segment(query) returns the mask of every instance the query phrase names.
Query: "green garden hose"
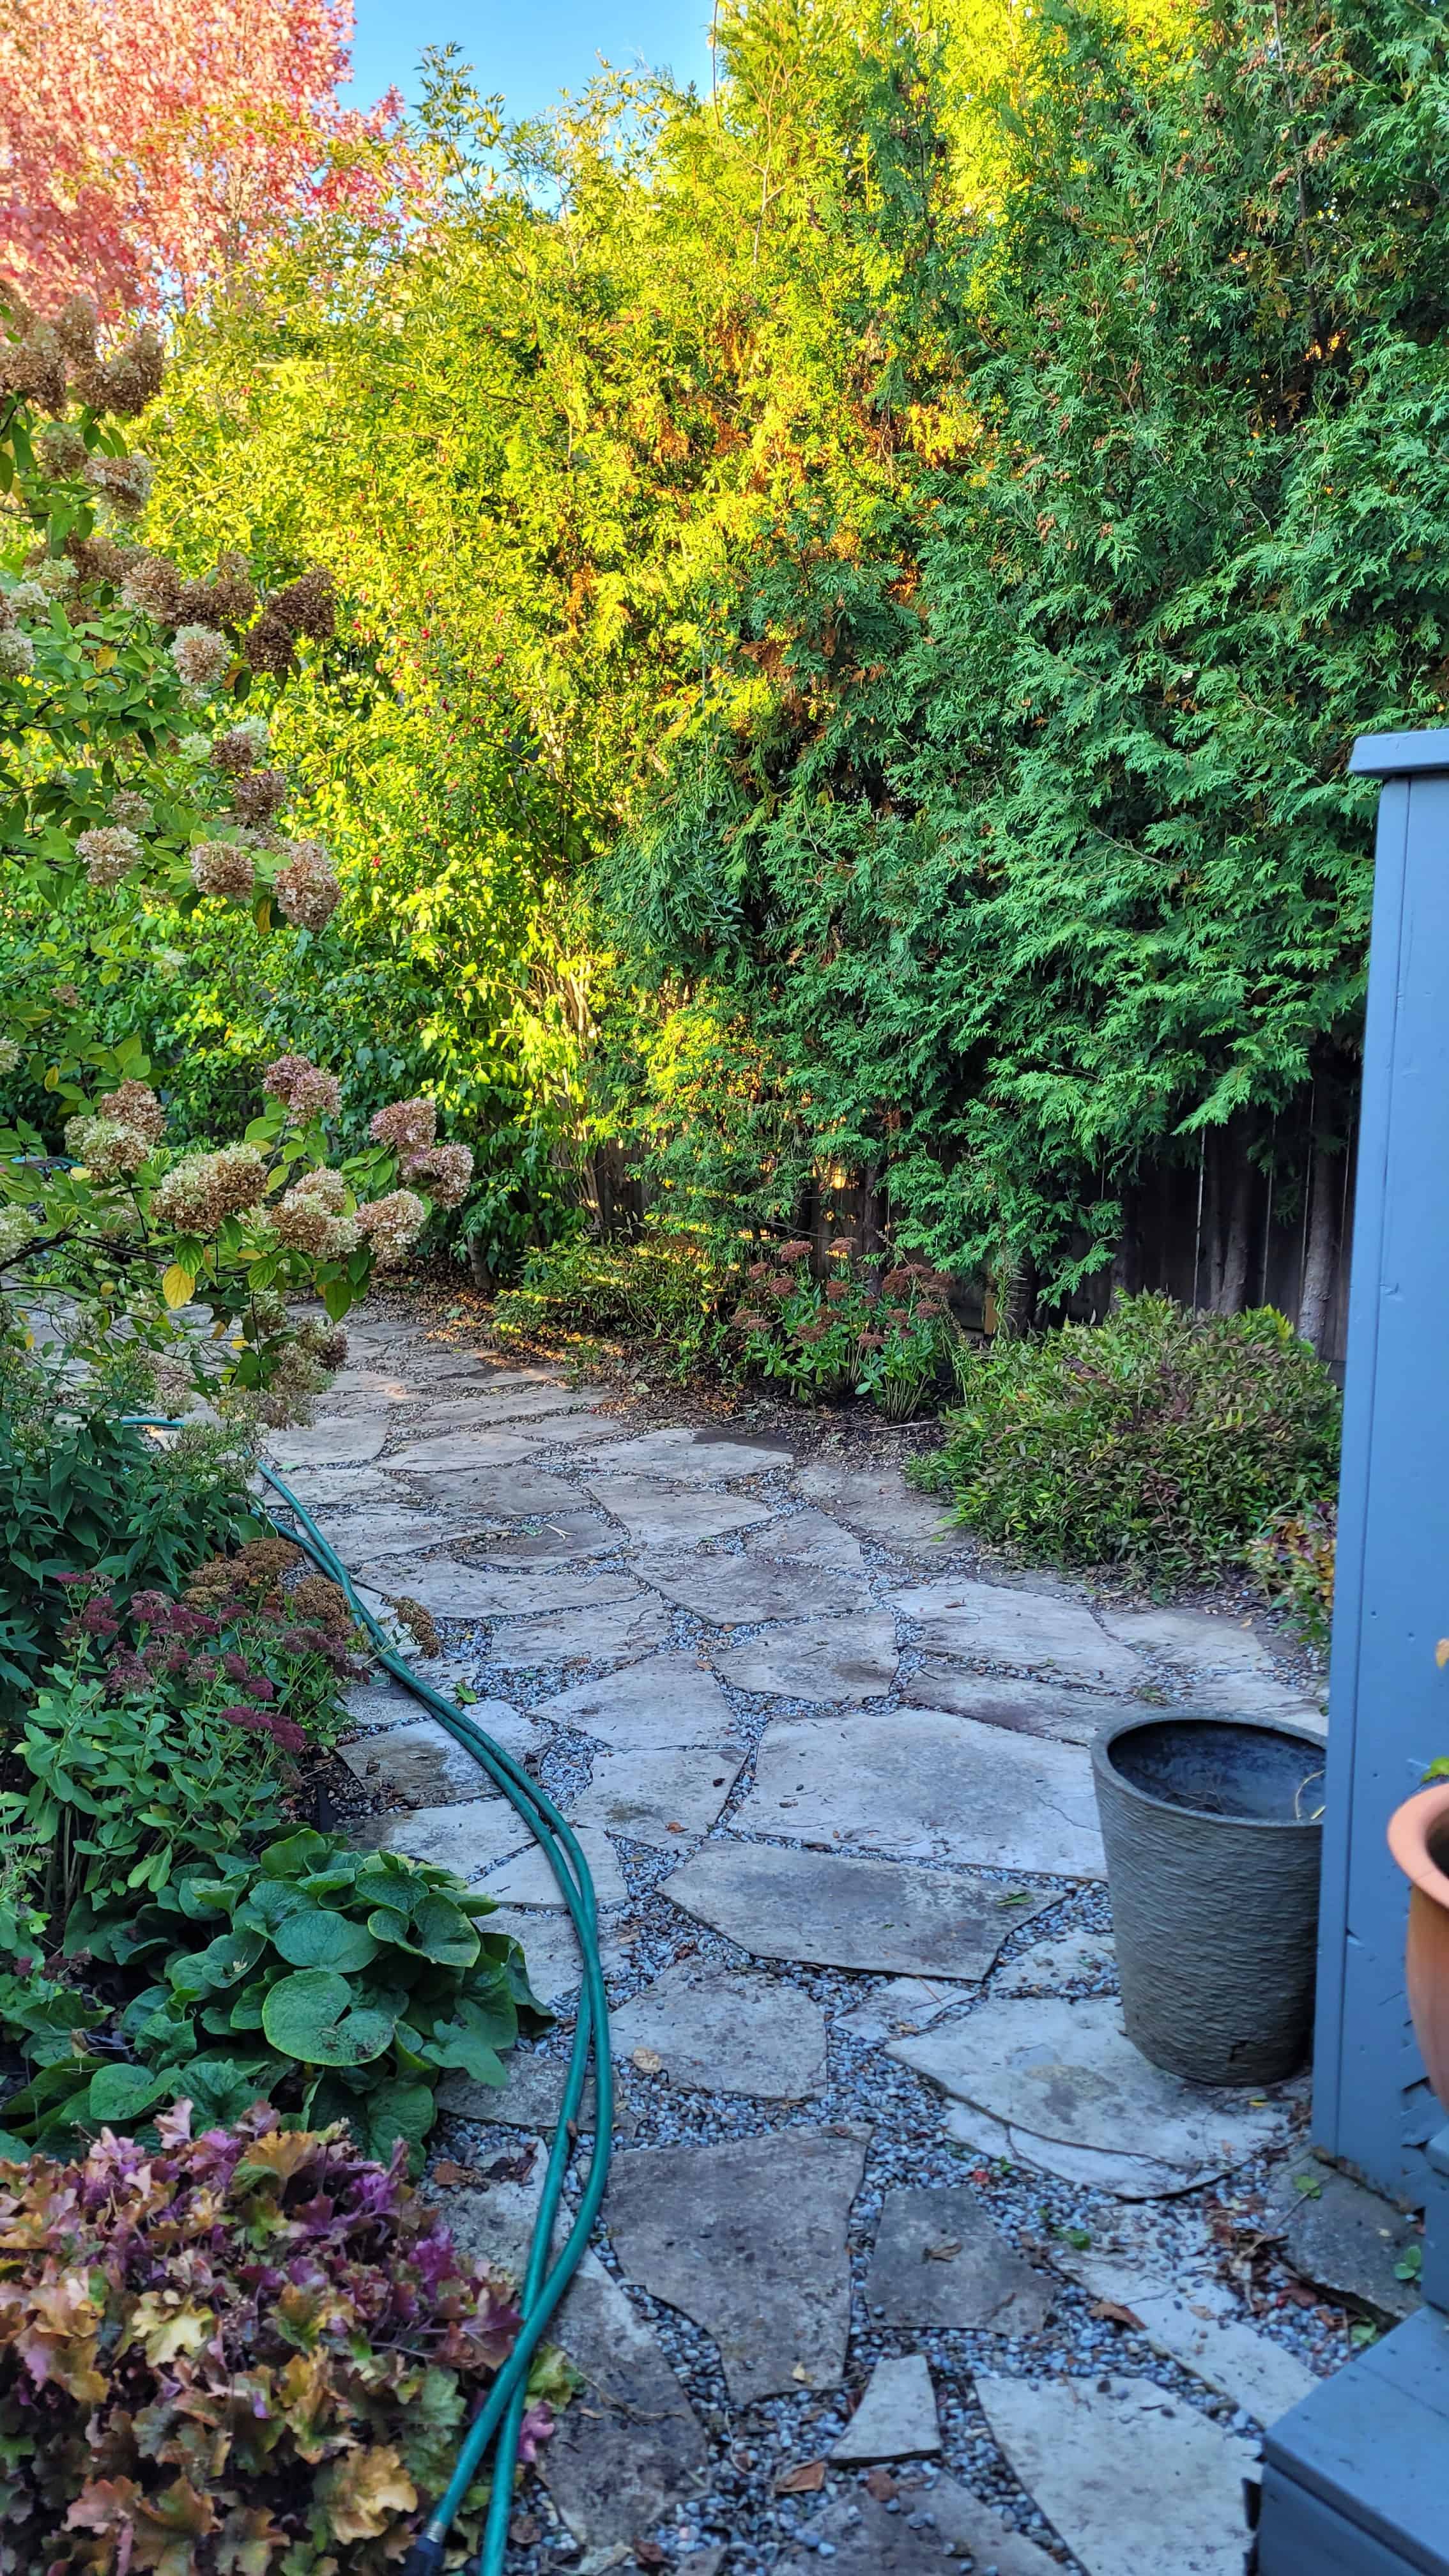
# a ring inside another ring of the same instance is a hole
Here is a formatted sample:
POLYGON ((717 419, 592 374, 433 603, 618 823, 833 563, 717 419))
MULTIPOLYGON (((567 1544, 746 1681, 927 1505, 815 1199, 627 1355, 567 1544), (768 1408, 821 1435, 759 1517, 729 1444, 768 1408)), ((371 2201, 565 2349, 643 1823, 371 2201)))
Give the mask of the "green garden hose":
MULTIPOLYGON (((521 2327, 508 2359, 460 2446, 451 2478, 403 2563, 402 2576, 431 2576, 442 2567, 448 2531, 497 2434, 487 2520, 478 2562, 478 2576, 500 2576, 505 2563, 514 2476, 531 2359, 581 2260, 604 2194, 612 2142, 612 2092, 607 2001, 598 1946, 596 1897, 587 1861, 571 1828, 545 1792, 466 1713, 413 1671, 360 1600, 342 1562, 283 1480, 263 1464, 259 1473, 296 1521, 300 1543, 325 1575, 342 1589, 356 1618, 366 1627, 381 1663, 469 1752, 527 1824, 549 1861, 582 1949, 583 1985, 571 2055, 521 2292, 521 2327), (594 2149, 576 2217, 552 2264, 549 2255, 570 2153, 570 2129, 580 2110, 592 2055, 596 2095, 594 2149)), ((178 1429, 176 1422, 136 1417, 136 1427, 178 1429)))

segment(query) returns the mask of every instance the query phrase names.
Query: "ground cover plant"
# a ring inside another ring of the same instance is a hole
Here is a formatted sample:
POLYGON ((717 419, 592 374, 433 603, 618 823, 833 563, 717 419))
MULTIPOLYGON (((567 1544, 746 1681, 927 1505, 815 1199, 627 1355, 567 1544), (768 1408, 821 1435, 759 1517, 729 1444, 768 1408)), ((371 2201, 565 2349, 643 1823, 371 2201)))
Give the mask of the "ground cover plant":
MULTIPOLYGON (((364 2158, 344 2129, 284 2130, 271 2110, 250 2111, 228 2129, 196 2128, 186 2104, 159 2114, 150 2146, 105 2131, 79 2159, 0 2167, 0 2427, 7 2467, 0 2493, 0 2565, 78 2576, 123 2576, 128 2567, 205 2576, 384 2576, 446 2481, 458 2439, 510 2349, 520 2321, 509 2284, 459 2252, 437 2215, 406 2182, 398 2158, 385 2168, 364 2158)), ((532 2369, 522 2458, 533 2459, 570 2384, 557 2355, 544 2350, 532 2369)), ((476 2545, 485 2493, 481 2482, 466 2501, 456 2537, 476 2545)))
POLYGON ((746 1266, 744 1299, 730 1321, 740 1367, 780 1385, 801 1401, 829 1400, 852 1392, 872 1399, 889 1420, 909 1420, 945 1376, 957 1336, 949 1314, 950 1281, 922 1260, 891 1260, 887 1266, 860 1264, 855 1244, 841 1238, 828 1245, 826 1277, 812 1274, 810 1242, 795 1238, 746 1266))
POLYGON ((1333 1379, 1282 1316, 1269 1308, 1229 1318, 1192 1313, 1161 1297, 1120 1299, 1100 1325, 1068 1325, 1035 1338, 957 1346, 960 1404, 947 1415, 945 1444, 915 1467, 921 1480, 951 1497, 963 1524, 1032 1560, 1074 1565, 1122 1563, 1156 1579, 1210 1579, 1247 1560, 1266 1521, 1277 1513, 1306 1518, 1322 1511, 1336 1488, 1341 1406, 1333 1379))

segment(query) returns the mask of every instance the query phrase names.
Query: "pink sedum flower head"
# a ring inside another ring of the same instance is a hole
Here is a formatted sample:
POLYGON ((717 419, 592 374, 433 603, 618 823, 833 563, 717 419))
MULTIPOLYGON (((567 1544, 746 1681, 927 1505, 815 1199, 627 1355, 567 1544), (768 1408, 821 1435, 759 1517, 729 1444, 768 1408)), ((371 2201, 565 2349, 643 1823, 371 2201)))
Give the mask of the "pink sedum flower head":
POLYGON ((297 841, 285 845, 290 855, 276 876, 274 891, 276 902, 285 919, 294 926, 316 933, 325 927, 341 897, 341 886, 324 846, 316 841, 297 841))
POLYGON ((187 1155, 167 1174, 151 1196, 151 1215, 155 1221, 183 1232, 206 1236, 214 1233, 227 1215, 255 1207, 264 1196, 267 1174, 262 1158, 253 1146, 237 1145, 213 1151, 187 1155))
POLYGON ((376 1201, 363 1204, 357 1211, 356 1222, 359 1232, 371 1245, 376 1266, 383 1270, 399 1266, 422 1231, 427 1219, 427 1207, 413 1191, 400 1189, 376 1201))
POLYGON ((412 1158, 426 1154, 434 1145, 437 1112, 435 1102, 423 1095, 391 1104, 376 1113, 370 1122, 369 1131, 374 1140, 387 1145, 406 1163, 412 1158))
POLYGON ((449 1209, 459 1206, 466 1197, 473 1177, 474 1157, 470 1147, 457 1143, 444 1143, 433 1147, 425 1153, 408 1158, 405 1167, 410 1178, 419 1182, 438 1206, 449 1209))
POLYGON ((92 888, 105 889, 122 882, 142 858, 142 844, 134 832, 122 826, 106 826, 85 831, 78 836, 76 848, 92 888))
POLYGON ((171 647, 171 656, 180 677, 187 686, 204 694, 213 691, 220 683, 231 663, 232 649, 225 636, 216 629, 200 625, 185 625, 177 632, 171 647))
POLYGON ((248 853, 235 842, 207 842, 194 845, 191 854, 191 872, 193 883, 201 894, 223 898, 245 898, 252 893, 255 880, 254 864, 248 853))
POLYGON ((262 1091, 284 1103, 292 1120, 299 1126, 306 1126, 313 1118, 336 1116, 341 1106, 341 1084, 337 1077, 324 1071, 302 1055, 290 1053, 280 1057, 267 1067, 262 1078, 262 1091))

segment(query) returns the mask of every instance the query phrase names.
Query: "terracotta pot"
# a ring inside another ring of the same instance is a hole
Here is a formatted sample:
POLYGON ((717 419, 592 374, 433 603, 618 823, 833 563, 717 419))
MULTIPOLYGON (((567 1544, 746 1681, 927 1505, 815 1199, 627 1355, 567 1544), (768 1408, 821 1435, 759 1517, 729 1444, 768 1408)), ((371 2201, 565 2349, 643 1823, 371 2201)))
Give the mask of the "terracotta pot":
POLYGON ((1414 2030, 1430 2082, 1442 2107, 1449 2113, 1449 1781, 1425 1789, 1402 1804, 1389 1820, 1388 1839, 1392 1855, 1410 1882, 1411 1892, 1406 1949, 1406 1980, 1414 2030))

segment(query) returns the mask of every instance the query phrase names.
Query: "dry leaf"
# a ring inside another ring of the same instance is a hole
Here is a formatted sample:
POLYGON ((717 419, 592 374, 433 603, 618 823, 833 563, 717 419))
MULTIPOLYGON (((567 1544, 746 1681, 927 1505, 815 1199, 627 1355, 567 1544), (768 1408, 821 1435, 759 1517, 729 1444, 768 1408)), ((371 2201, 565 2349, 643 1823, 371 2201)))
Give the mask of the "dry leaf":
POLYGON ((431 2179, 440 2187, 450 2188, 477 2183, 482 2179, 477 2169, 445 2158, 434 2166, 431 2179))
POLYGON ((791 2376, 795 2382, 809 2386, 809 2373, 803 2364, 796 2364, 793 2369, 791 2376))
POLYGON ((1093 2302, 1089 2312, 1094 2319, 1114 2322, 1135 2330, 1141 2330, 1141 2320, 1131 2308, 1106 2298, 1093 2302))
POLYGON ((798 2464, 782 2473, 773 2483, 776 2496, 820 2491, 824 2484, 826 2464, 822 2457, 807 2462, 798 2464))
POLYGON ((923 2261, 932 2260, 944 2262, 951 2261, 961 2250, 962 2240, 949 2238, 925 2245, 922 2255, 923 2261))
POLYGON ((641 2072, 652 2075, 662 2072, 664 2062, 662 2056, 656 2051, 650 2048, 641 2046, 632 2052, 631 2062, 641 2072))
POLYGON ((665 1829, 677 1834, 683 1834, 688 1830, 682 1822, 670 1821, 665 1829))
POLYGON ((633 2543, 634 2556, 639 2566, 654 2569, 666 2567, 668 2562, 664 2549, 656 2542, 647 2538, 640 2538, 633 2543))
POLYGON ((865 2480, 866 2489, 875 2501, 884 2503, 894 2499, 899 2491, 898 2482, 888 2468, 877 2466, 870 2469, 865 2480))

